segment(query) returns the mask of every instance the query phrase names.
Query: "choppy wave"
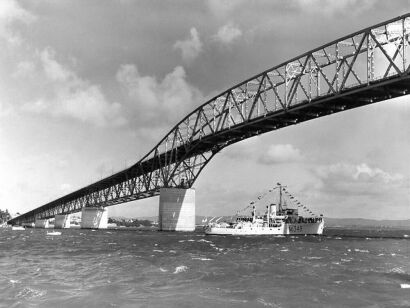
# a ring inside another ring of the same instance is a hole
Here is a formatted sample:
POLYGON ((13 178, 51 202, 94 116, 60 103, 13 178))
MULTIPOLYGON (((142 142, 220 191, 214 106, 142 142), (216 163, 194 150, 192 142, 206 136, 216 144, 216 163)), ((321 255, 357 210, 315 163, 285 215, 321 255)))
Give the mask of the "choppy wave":
POLYGON ((365 253, 369 253, 369 250, 365 249, 359 249, 355 248, 354 251, 357 252, 365 253))
POLYGON ((174 272, 172 273, 176 274, 187 271, 188 269, 188 267, 184 265, 180 265, 182 266, 178 266, 176 267, 174 272))
POLYGON ((33 288, 27 287, 26 287, 17 293, 16 298, 19 299, 32 299, 37 297, 41 297, 47 294, 47 291, 45 290, 38 290, 33 288))
POLYGON ((290 307, 367 306, 374 301, 376 289, 378 293, 377 305, 389 307, 402 296, 407 296, 410 283, 410 266, 407 241, 403 236, 409 231, 397 230, 384 234, 378 231, 355 232, 338 229, 323 236, 255 237, 205 236, 201 233, 167 233, 140 231, 65 230, 61 236, 52 241, 47 239, 44 230, 25 230, 17 235, 7 230, 0 230, 0 307, 12 307, 16 302, 23 307, 107 307, 111 306, 126 307, 142 306, 149 307, 290 307))

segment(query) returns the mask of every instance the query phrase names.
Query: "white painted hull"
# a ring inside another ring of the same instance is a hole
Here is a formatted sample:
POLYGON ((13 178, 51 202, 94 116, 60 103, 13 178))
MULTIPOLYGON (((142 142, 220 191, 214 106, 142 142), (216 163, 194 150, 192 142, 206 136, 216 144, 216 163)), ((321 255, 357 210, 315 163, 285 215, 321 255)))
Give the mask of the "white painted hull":
POLYGON ((24 227, 20 226, 12 226, 12 230, 15 231, 23 231, 26 229, 24 227))
POLYGON ((205 228, 205 233, 211 235, 322 235, 324 227, 324 221, 313 223, 285 223, 278 227, 266 227, 258 226, 258 227, 247 225, 240 228, 223 227, 213 226, 209 226, 205 228))

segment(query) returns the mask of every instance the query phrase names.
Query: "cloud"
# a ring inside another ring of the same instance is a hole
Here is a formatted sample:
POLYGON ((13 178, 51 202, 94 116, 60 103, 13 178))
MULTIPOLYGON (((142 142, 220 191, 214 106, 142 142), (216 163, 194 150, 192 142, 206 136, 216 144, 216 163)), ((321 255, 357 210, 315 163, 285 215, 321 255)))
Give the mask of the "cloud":
POLYGON ((213 15, 217 17, 224 18, 229 15, 231 15, 233 11, 247 2, 246 0, 238 0, 234 1, 226 0, 207 0, 207 5, 210 11, 213 15))
POLYGON ((339 163, 329 165, 321 166, 317 169, 317 174, 322 178, 327 178, 337 175, 335 176, 346 178, 350 180, 363 181, 368 181, 372 180, 385 183, 391 183, 403 180, 404 176, 398 173, 389 173, 381 169, 376 167, 372 168, 365 163, 356 164, 346 163, 339 162, 339 163))
POLYGON ((236 26, 230 23, 225 25, 218 29, 218 32, 214 35, 214 39, 224 44, 229 44, 238 39, 242 36, 242 31, 236 26))
POLYGON ((374 5, 374 1, 370 0, 342 0, 338 1, 328 0, 296 0, 297 5, 305 12, 315 13, 319 12, 325 15, 332 15, 339 12, 344 12, 348 11, 353 13, 357 15, 362 11, 368 9, 373 5, 374 5))
POLYGON ((203 96, 200 91, 187 82, 184 68, 180 66, 175 67, 173 71, 169 73, 160 82, 154 76, 142 76, 135 65, 121 65, 116 75, 117 80, 124 90, 130 101, 130 108, 136 118, 140 120, 139 125, 143 126, 146 125, 151 126, 155 123, 161 125, 175 124, 179 120, 195 107, 195 106, 203 101, 203 96))
POLYGON ((35 65, 33 62, 29 61, 22 61, 17 64, 16 69, 12 76, 14 78, 23 78, 31 76, 35 73, 35 65))
MULTIPOLYGON (((409 178, 401 174, 384 170, 382 168, 365 163, 341 162, 326 164, 322 164, 318 161, 311 160, 305 163, 296 165, 297 169, 292 170, 290 165, 281 170, 293 175, 301 183, 298 193, 300 199, 313 206, 330 217, 361 217, 381 219, 386 218, 387 212, 390 212, 390 219, 400 219, 400 216, 408 215, 408 208, 409 196, 408 192, 409 178)), ((291 179, 290 183, 294 186, 295 179, 291 179)))
POLYGON ((263 138, 258 136, 246 139, 223 150, 223 155, 224 155, 232 159, 245 160, 252 159, 263 165, 275 165, 290 163, 297 163, 305 159, 303 155, 301 154, 299 149, 290 144, 282 144, 270 145, 268 148, 263 142, 263 138))
POLYGON ((126 124, 126 120, 121 113, 121 105, 118 103, 112 103, 108 102, 99 86, 92 84, 88 81, 81 78, 73 71, 56 60, 55 52, 50 48, 46 48, 38 54, 36 59, 37 63, 23 62, 18 65, 14 75, 24 75, 28 78, 33 72, 36 66, 36 83, 40 82, 44 91, 40 96, 26 103, 22 106, 22 110, 29 112, 48 114, 57 117, 68 117, 98 126, 117 126, 126 124))
POLYGON ((191 28, 190 31, 190 37, 185 40, 182 41, 178 40, 174 45, 174 49, 180 49, 182 53, 182 56, 183 60, 189 63, 195 59, 199 54, 202 50, 203 45, 199 37, 199 34, 196 28, 191 28))
POLYGON ((276 164, 291 163, 302 161, 303 157, 300 152, 301 151, 290 144, 279 144, 277 145, 271 145, 266 152, 259 157, 258 161, 263 164, 268 165, 276 164))
POLYGON ((16 32, 11 29, 14 22, 19 21, 25 23, 29 23, 36 19, 31 13, 22 8, 18 2, 14 0, 2 0, 0 3, 0 38, 5 39, 9 43, 13 44, 17 44, 21 42, 21 38, 16 32))
POLYGON ((399 189, 405 185, 406 179, 402 174, 396 173, 390 173, 376 167, 372 168, 365 163, 358 164, 344 163, 339 163, 316 167, 313 172, 317 175, 319 180, 323 183, 322 188, 325 192, 331 195, 348 196, 357 195, 355 196, 369 195, 373 196, 386 195, 391 195, 393 192, 387 192, 391 189, 399 189))
POLYGON ((249 138, 232 145, 227 148, 223 149, 222 154, 223 155, 231 159, 236 159, 240 160, 247 159, 256 155, 258 153, 254 150, 263 146, 261 143, 260 138, 259 136, 254 136, 256 137, 249 138))
POLYGON ((55 58, 55 54, 53 50, 49 48, 44 50, 40 53, 40 58, 43 69, 46 76, 49 80, 54 81, 59 81, 64 82, 74 77, 72 72, 68 68, 57 62, 55 58))
POLYGON ((367 180, 371 180, 386 183, 386 184, 401 181, 404 179, 404 176, 400 174, 391 174, 382 170, 379 168, 370 168, 367 164, 363 163, 361 164, 356 166, 356 171, 354 175, 353 176, 354 179, 358 180, 362 179, 367 180))
POLYGON ((12 115, 14 112, 13 106, 8 103, 0 101, 0 118, 2 117, 6 117, 12 115))

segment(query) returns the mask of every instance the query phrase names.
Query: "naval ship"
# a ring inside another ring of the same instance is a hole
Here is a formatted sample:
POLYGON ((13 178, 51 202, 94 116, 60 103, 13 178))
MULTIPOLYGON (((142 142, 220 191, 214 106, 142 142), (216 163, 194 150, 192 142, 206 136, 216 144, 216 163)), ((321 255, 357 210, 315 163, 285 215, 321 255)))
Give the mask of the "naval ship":
POLYGON ((277 182, 277 186, 269 190, 269 192, 259 197, 257 202, 252 202, 244 209, 235 215, 236 219, 232 222, 223 221, 209 222, 204 228, 205 233, 211 235, 322 235, 324 227, 324 219, 323 215, 316 215, 309 209, 298 201, 286 189, 286 187, 277 182), (275 203, 271 203, 266 206, 266 212, 262 215, 258 215, 256 211, 256 203, 263 199, 266 195, 277 191, 280 199, 275 203), (251 214, 247 216, 240 213, 251 209, 251 214), (299 215, 299 210, 308 215, 304 216, 299 215))

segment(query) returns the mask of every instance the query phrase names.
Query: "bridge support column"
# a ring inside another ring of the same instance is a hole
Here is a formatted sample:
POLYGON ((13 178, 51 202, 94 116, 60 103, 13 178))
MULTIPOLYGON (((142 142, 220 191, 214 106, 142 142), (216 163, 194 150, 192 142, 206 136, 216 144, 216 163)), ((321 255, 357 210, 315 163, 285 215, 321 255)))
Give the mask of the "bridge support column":
POLYGON ((106 229, 108 224, 108 211, 106 208, 100 207, 84 207, 82 210, 81 228, 84 229, 106 229))
POLYGON ((69 214, 67 215, 56 215, 55 217, 54 228, 57 229, 61 229, 70 228, 70 221, 71 215, 69 214))
POLYGON ((159 213, 158 222, 160 231, 195 231, 195 189, 164 188, 160 188, 159 213))
POLYGON ((49 220, 47 219, 36 219, 35 222, 35 228, 48 228, 49 226, 49 220))

